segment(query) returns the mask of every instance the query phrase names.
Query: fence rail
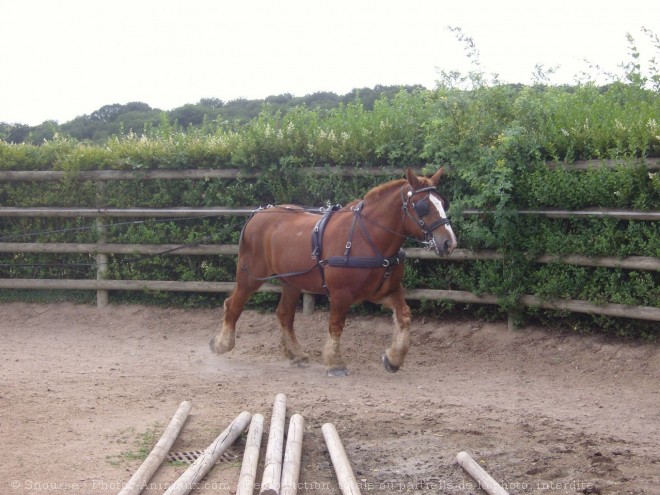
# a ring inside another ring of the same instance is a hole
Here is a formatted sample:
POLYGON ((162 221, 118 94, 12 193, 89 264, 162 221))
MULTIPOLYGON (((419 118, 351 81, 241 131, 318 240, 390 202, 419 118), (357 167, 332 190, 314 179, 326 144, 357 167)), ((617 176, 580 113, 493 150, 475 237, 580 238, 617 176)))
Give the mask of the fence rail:
MULTIPOLYGON (((233 290, 235 283, 231 282, 176 281, 130 280, 81 280, 59 279, 0 279, 0 289, 98 290, 102 291, 115 290, 201 292, 214 292, 227 293, 233 290)), ((618 317, 656 321, 660 321, 660 308, 609 303, 600 305, 586 301, 572 300, 543 299, 532 295, 522 295, 518 302, 525 306, 618 317)), ((419 289, 407 289, 406 300, 451 300, 456 302, 494 305, 498 304, 497 296, 488 294, 478 295, 466 291, 419 289)), ((265 283, 258 291, 264 292, 281 292, 278 285, 265 283)), ((313 307, 313 303, 308 300, 305 308, 313 307)))
MULTIPOLYGON (((106 243, 102 235, 97 244, 58 243, 0 242, 0 253, 19 252, 70 254, 88 254, 97 256, 97 280, 41 279, 0 279, 0 289, 63 289, 96 290, 99 305, 105 304, 108 290, 146 290, 226 293, 233 290, 234 282, 204 282, 117 280, 105 279, 109 254, 157 255, 162 254, 235 256, 239 250, 237 245, 151 245, 106 243)), ((258 174, 235 169, 167 170, 87 171, 75 173, 63 171, 0 171, 0 181, 26 181, 93 180, 102 185, 105 181, 120 180, 236 179, 254 177, 258 174)), ((100 231, 105 228, 102 219, 123 217, 170 218, 221 216, 246 216, 256 209, 252 207, 236 208, 219 207, 205 208, 134 208, 126 209, 104 208, 25 208, 1 207, 0 217, 80 217, 95 218, 100 231)), ((526 306, 602 315, 660 321, 660 308, 617 304, 598 305, 587 301, 567 300, 545 300, 533 295, 522 295, 518 302, 526 306)), ((540 263, 557 263, 639 270, 660 271, 660 258, 635 256, 623 257, 591 257, 580 255, 541 255, 531 260, 540 263)), ((562 218, 611 218, 642 221, 660 221, 660 212, 608 209, 593 209, 582 211, 554 210, 521 210, 518 214, 562 218)), ((412 288, 406 291, 406 298, 414 300, 451 300, 462 303, 498 304, 497 296, 489 294, 478 295, 463 291, 412 288)), ((400 175, 400 171, 381 169, 344 169, 316 167, 305 171, 314 175, 358 176, 363 175, 400 175)), ((469 260, 496 260, 506 258, 503 254, 492 251, 473 251, 459 249, 440 262, 457 262, 469 260)), ((603 166, 612 168, 620 165, 615 160, 593 161, 570 164, 547 164, 582 170, 603 166)), ((407 248, 407 257, 422 259, 438 259, 434 254, 419 248, 407 248)), ((660 159, 646 159, 646 167, 650 170, 660 170, 660 159)), ((267 292, 279 292, 279 286, 265 283, 260 290, 267 292)), ((481 210, 464 210, 466 215, 484 215, 492 212, 481 210)), ((306 295, 305 303, 306 311, 312 306, 310 295, 306 295)))
MULTIPOLYGON (((225 207, 187 208, 131 208, 127 209, 109 208, 96 208, 22 207, 0 207, 0 217, 106 217, 110 218, 143 217, 161 218, 168 217, 178 218, 185 217, 228 216, 248 216, 259 207, 252 207, 233 208, 225 207)), ((579 211, 546 209, 542 210, 519 210, 518 214, 522 215, 541 216, 552 218, 610 218, 630 220, 653 221, 660 221, 660 212, 601 208, 579 211)), ((466 215, 483 215, 493 213, 488 210, 466 209, 462 213, 466 215)))
MULTIPOLYGON (((94 170, 82 171, 0 171, 0 181, 35 181, 39 182, 58 181, 65 179, 82 180, 174 180, 197 179, 218 179, 255 178, 262 172, 254 170, 246 170, 235 168, 224 168, 222 169, 189 169, 185 170, 171 169, 94 170)), ((341 176, 346 177, 369 176, 386 176, 401 175, 401 170, 389 168, 312 167, 305 169, 305 173, 316 176, 341 176)), ((559 162, 549 162, 545 164, 551 168, 564 168, 572 170, 588 170, 600 168, 615 168, 623 165, 620 160, 607 159, 599 160, 576 161, 571 163, 559 162)), ((649 170, 660 170, 660 158, 644 158, 644 165, 649 170)), ((446 166, 444 171, 451 174, 451 166, 446 166)))
MULTIPOLYGON (((232 244, 208 245, 200 244, 190 245, 168 244, 154 244, 148 245, 142 244, 68 243, 15 243, 5 242, 0 244, 0 252, 10 253, 14 252, 64 254, 112 254, 147 255, 238 255, 238 245, 232 244)), ((562 263, 574 265, 652 271, 660 271, 660 258, 636 256, 620 257, 592 257, 580 255, 543 255, 530 259, 538 263, 562 263)), ((495 260, 505 259, 505 255, 492 250, 474 251, 463 249, 456 249, 452 254, 442 259, 442 261, 495 260)), ((423 248, 405 248, 406 257, 413 259, 425 259, 440 260, 433 252, 423 248)))

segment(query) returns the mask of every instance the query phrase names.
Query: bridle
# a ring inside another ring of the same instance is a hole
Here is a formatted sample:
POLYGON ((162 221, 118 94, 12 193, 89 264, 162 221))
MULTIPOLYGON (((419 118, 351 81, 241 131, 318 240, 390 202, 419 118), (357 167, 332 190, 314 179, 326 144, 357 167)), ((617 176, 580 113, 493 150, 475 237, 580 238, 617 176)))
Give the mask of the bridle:
MULTIPOLYGON (((404 221, 406 216, 413 220, 420 228, 423 232, 425 236, 425 244, 427 249, 433 249, 435 243, 433 237, 433 231, 442 226, 451 224, 448 218, 441 218, 428 225, 423 218, 430 212, 429 200, 430 194, 437 191, 436 186, 426 186, 416 190, 410 190, 404 194, 405 185, 401 189, 402 210, 404 215, 404 221), (419 201, 413 202, 415 196, 428 191, 429 195, 419 201)), ((445 211, 449 205, 445 199, 441 198, 445 211)))

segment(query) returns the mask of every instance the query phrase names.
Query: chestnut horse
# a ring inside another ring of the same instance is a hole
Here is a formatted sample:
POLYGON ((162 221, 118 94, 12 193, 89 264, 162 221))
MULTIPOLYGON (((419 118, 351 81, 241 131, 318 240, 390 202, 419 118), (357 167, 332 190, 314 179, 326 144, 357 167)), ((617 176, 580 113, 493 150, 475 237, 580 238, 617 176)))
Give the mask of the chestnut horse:
POLYGON ((340 339, 349 309, 354 303, 365 301, 380 303, 393 310, 395 327, 391 345, 383 354, 382 361, 387 371, 396 372, 403 363, 408 350, 411 312, 404 298, 404 289, 402 285, 404 252, 401 248, 406 238, 415 238, 440 255, 450 254, 456 247, 457 241, 446 214, 448 203, 437 192, 436 187, 440 180, 442 168, 430 178, 418 177, 408 168, 405 179, 390 181, 369 191, 362 200, 357 200, 342 208, 329 208, 321 217, 300 207, 286 205, 257 210, 244 226, 240 239, 235 290, 224 302, 224 319, 221 329, 210 342, 211 349, 220 354, 232 350, 235 344, 235 325, 249 297, 268 279, 277 278, 282 281, 282 294, 276 313, 280 324, 282 346, 287 357, 300 366, 307 364, 310 356, 302 350, 292 327, 301 291, 328 295, 330 302, 329 333, 323 353, 327 373, 331 376, 346 376, 348 372, 340 350, 340 339))

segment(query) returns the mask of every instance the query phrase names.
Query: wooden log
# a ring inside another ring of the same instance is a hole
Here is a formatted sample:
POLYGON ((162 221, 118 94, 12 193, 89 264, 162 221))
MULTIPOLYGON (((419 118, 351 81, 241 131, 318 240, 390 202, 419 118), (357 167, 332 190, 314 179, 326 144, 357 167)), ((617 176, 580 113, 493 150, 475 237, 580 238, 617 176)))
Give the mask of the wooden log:
POLYGON ((335 427, 332 423, 327 423, 322 426, 323 434, 334 468, 340 489, 343 495, 360 495, 360 490, 347 457, 345 450, 335 427))
POLYGON ((119 493, 118 495, 137 495, 141 493, 163 461, 179 434, 183 426, 187 419, 192 407, 189 402, 185 401, 180 404, 178 409, 159 440, 142 464, 119 493))
MULTIPOLYGON (((0 171, 0 181, 32 181, 36 182, 57 181, 67 178, 75 180, 177 180, 198 179, 202 180, 215 179, 222 179, 255 178, 260 175, 260 171, 249 171, 233 168, 227 169, 197 169, 175 170, 156 169, 138 170, 92 170, 75 172, 71 171, 0 171)), ((391 169, 355 167, 309 167, 304 170, 305 175, 316 176, 333 176, 344 177, 367 176, 401 176, 403 171, 391 169)))
POLYGON ((258 461, 263 432, 264 417, 260 414, 255 414, 252 418, 247 437, 245 449, 236 495, 252 495, 255 487, 255 481, 258 465, 258 461))
MULTIPOLYGON (((31 181, 35 182, 58 181, 68 178, 74 180, 149 180, 222 179, 255 178, 259 176, 260 171, 247 171, 235 168, 221 169, 196 169, 174 170, 158 169, 136 170, 106 170, 66 171, 0 171, 0 181, 31 181)), ((392 169, 356 167, 309 167, 304 170, 309 176, 337 176, 341 177, 368 176, 402 176, 402 170, 392 169)), ((568 170, 587 170, 603 168, 630 167, 630 160, 617 160, 604 159, 576 161, 571 163, 549 161, 545 163, 548 168, 564 168, 568 170)), ((633 166, 644 164, 647 170, 660 170, 660 158, 646 158, 633 161, 633 166)), ((452 167, 445 166, 445 175, 452 174, 452 167)), ((420 169, 415 172, 421 174, 420 169)))
POLYGON ((192 245, 170 244, 146 244, 82 243, 27 243, 0 243, 0 252, 20 252, 68 254, 91 254, 104 253, 108 254, 147 255, 237 255, 239 248, 237 244, 212 245, 200 244, 192 245))
POLYGON ((304 422, 303 417, 299 414, 294 414, 290 420, 282 469, 281 486, 280 495, 297 495, 301 459, 304 428, 304 422))
POLYGON ((588 301, 555 299, 543 300, 533 295, 522 295, 519 300, 524 306, 566 311, 590 314, 595 314, 616 317, 620 317, 653 321, 660 321, 660 308, 656 307, 642 306, 633 306, 613 303, 601 304, 596 304, 588 301))
MULTIPOLYGON (((230 293, 235 287, 235 282, 199 282, 136 280, 94 280, 72 279, 0 279, 0 289, 4 289, 89 290, 107 289, 112 290, 141 290, 230 293)), ((532 295, 522 295, 518 301, 524 306, 537 307, 583 313, 653 321, 660 321, 660 308, 649 306, 635 306, 611 303, 602 305, 580 300, 544 300, 532 295)), ((494 305, 498 304, 498 297, 491 294, 478 295, 465 291, 421 289, 407 289, 405 296, 407 300, 441 300, 445 299, 463 303, 489 304, 494 305)), ((280 293, 282 288, 278 285, 265 283, 259 288, 259 292, 280 293)))
MULTIPOLYGON (((214 292, 227 293, 232 292, 235 286, 234 282, 163 281, 145 280, 117 280, 53 279, 0 279, 0 289, 41 289, 94 290, 100 289, 117 290, 146 290, 169 291, 202 292, 214 292)), ((260 287, 259 292, 272 292, 276 293, 281 291, 281 287, 274 284, 265 284, 260 287)))
MULTIPOLYGON (((620 209, 602 208, 601 209, 583 210, 579 211, 550 209, 522 210, 518 210, 517 214, 522 215, 541 216, 551 218, 613 218, 625 220, 655 221, 660 220, 660 211, 618 210, 620 209)), ((493 214, 495 210, 470 209, 463 210, 463 215, 480 215, 493 214)))
POLYGON ((431 300, 440 300, 445 299, 465 303, 488 304, 492 304, 494 305, 498 303, 498 297, 491 294, 487 294, 477 295, 468 291, 448 290, 420 289, 405 289, 405 299, 422 300, 426 299, 431 300))
POLYGON ((201 480, 205 477, 228 447, 235 441, 248 426, 251 420, 251 414, 245 410, 237 417, 195 461, 168 489, 164 495, 186 495, 195 488, 201 480))
MULTIPOLYGON (((518 303, 528 307, 537 307, 575 312, 653 321, 660 321, 660 308, 649 306, 635 306, 612 303, 604 304, 596 304, 588 301, 555 299, 543 300, 533 295, 521 295, 518 303)), ((465 303, 490 304, 498 304, 498 296, 485 294, 479 296, 466 291, 419 289, 408 289, 405 295, 406 299, 417 300, 440 300, 445 299, 465 303)))
POLYGON ((457 454, 457 461, 470 476, 478 483, 479 487, 485 491, 490 495, 509 495, 507 491, 498 484, 468 453, 463 451, 457 454))
POLYGON ((558 168, 562 168, 570 171, 575 170, 596 170, 600 168, 608 168, 627 167, 644 165, 647 170, 660 170, 660 158, 647 158, 642 159, 634 159, 631 164, 631 159, 609 159, 579 160, 571 163, 563 162, 556 162, 550 161, 546 162, 546 166, 551 169, 558 168))
MULTIPOLYGON (((530 261, 547 264, 552 263, 561 263, 580 266, 586 266, 618 268, 637 270, 660 271, 660 258, 641 256, 628 256, 624 257, 608 256, 564 255, 541 255, 530 259, 530 261)), ((422 248, 406 248, 406 258, 427 259, 438 261, 459 261, 482 260, 502 260, 507 259, 505 255, 492 250, 472 251, 465 249, 456 249, 453 253, 442 260, 432 251, 422 248)))
POLYGON ((74 180, 153 180, 218 179, 236 179, 240 177, 256 177, 257 173, 244 172, 239 169, 200 169, 172 170, 155 169, 151 170, 92 170, 75 172, 71 171, 0 171, 0 180, 13 181, 30 181, 37 182, 58 181, 68 178, 74 180))
MULTIPOLYGON (((169 208, 92 208, 46 207, 0 207, 0 217, 50 217, 57 218, 80 217, 96 217, 100 216, 118 218, 142 217, 153 218, 168 218, 226 216, 249 216, 256 210, 256 206, 239 208, 217 207, 195 208, 191 207, 169 208)), ((551 218, 614 218, 624 220, 655 221, 660 220, 660 211, 623 210, 601 208, 603 209, 583 210, 579 211, 550 209, 526 210, 516 211, 520 215, 541 216, 551 218)), ((485 215, 494 214, 494 210, 470 209, 463 210, 462 215, 485 215)))
POLYGON ((505 259, 505 255, 496 251, 492 250, 473 251, 459 248, 454 250, 451 254, 444 258, 439 258, 437 254, 433 251, 425 248, 419 248, 409 247, 405 249, 406 258, 424 259, 428 259, 436 261, 457 261, 480 260, 498 260, 505 259))
POLYGON ((639 256, 616 257, 610 256, 604 257, 577 255, 542 255, 532 260, 541 263, 561 263, 580 266, 587 266, 628 269, 637 270, 660 271, 660 258, 639 256))
POLYGON ((256 207, 235 208, 219 207, 197 208, 188 207, 176 208, 129 208, 125 209, 115 208, 80 208, 58 207, 28 207, 24 208, 14 207, 0 207, 0 217, 51 217, 56 218, 79 217, 96 217, 100 216, 118 218, 142 217, 155 218, 170 218, 220 216, 250 216, 254 211, 256 207))
MULTIPOLYGON (((62 243, 0 242, 0 252, 6 252, 68 254, 100 254, 159 255, 237 255, 240 247, 234 244, 216 245, 145 244, 81 243, 62 243)), ((573 265, 618 268, 637 270, 660 271, 660 258, 640 256, 617 257, 613 256, 557 255, 541 255, 530 260, 540 263, 554 263, 559 262, 573 265)), ((452 254, 443 259, 447 261, 498 260, 506 259, 505 255, 492 250, 472 251, 464 249, 456 249, 452 254)), ((435 253, 424 248, 406 248, 406 258, 427 259, 441 261, 435 253)), ((313 307, 313 301, 306 301, 313 307)), ((302 303, 306 304, 304 296, 302 303)))
POLYGON ((274 402, 270 425, 269 435, 264 462, 264 469, 262 479, 260 495, 278 495, 280 488, 282 468, 282 460, 284 441, 284 436, 286 409, 286 398, 285 394, 279 393, 276 397, 274 402))

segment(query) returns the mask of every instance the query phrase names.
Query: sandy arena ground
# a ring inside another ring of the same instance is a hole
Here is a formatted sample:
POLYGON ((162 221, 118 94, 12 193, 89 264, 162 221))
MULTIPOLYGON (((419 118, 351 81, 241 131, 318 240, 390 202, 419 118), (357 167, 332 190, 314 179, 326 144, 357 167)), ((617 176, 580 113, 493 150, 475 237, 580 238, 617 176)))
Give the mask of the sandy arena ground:
MULTIPOLYGON (((363 493, 485 494, 455 461, 456 454, 464 449, 512 494, 660 494, 660 347, 656 344, 631 344, 593 337, 567 336, 537 329, 508 330, 506 323, 418 319, 413 322, 410 353, 400 373, 388 374, 379 361, 390 340, 391 318, 351 316, 341 343, 352 374, 344 378, 327 378, 320 360, 328 315, 322 311, 297 317, 298 338, 313 360, 307 368, 291 367, 279 351, 279 332, 274 315, 245 312, 239 323, 236 349, 222 357, 212 354, 207 345, 221 318, 221 310, 191 310, 136 306, 113 306, 102 310, 82 304, 0 304, 0 433, 4 452, 0 464, 0 493, 8 495, 48 493, 61 494, 116 494, 140 465, 139 449, 150 449, 184 399, 194 406, 173 451, 204 450, 242 410, 263 414, 266 418, 260 463, 263 459, 273 400, 278 392, 288 395, 287 417, 298 412, 306 418, 299 494, 333 495, 340 493, 321 431, 322 423, 335 423, 363 493)), ((245 440, 243 436, 196 490, 196 494, 235 494, 245 440)), ((162 466, 144 493, 161 494, 186 468, 170 463, 162 466)))

